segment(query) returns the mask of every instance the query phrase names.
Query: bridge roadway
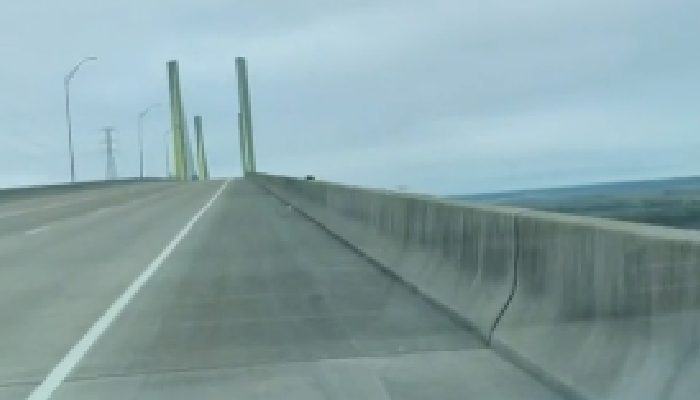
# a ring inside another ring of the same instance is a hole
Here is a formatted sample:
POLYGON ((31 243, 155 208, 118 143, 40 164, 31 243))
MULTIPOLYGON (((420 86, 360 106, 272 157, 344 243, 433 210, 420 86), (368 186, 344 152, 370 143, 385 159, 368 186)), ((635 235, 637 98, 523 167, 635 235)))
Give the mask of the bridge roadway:
POLYGON ((485 347, 479 339, 450 317, 248 181, 233 180, 173 248, 173 239, 225 183, 221 181, 193 183, 157 182, 91 186, 76 190, 38 190, 0 197, 0 399, 46 398, 59 399, 454 399, 557 399, 556 394, 485 347), (169 255, 96 336, 86 333, 165 248, 169 255))

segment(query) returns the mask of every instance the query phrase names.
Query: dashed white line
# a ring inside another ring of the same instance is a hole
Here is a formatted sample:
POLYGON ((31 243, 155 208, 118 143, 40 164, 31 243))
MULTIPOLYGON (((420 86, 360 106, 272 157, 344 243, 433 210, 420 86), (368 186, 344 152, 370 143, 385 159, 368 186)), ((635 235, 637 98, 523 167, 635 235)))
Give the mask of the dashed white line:
POLYGON ((19 216, 28 213, 40 211, 53 209, 69 205, 73 205, 82 203, 90 200, 99 199, 99 196, 93 196, 87 197, 81 197, 68 201, 53 203, 47 205, 11 211, 7 211, 0 214, 0 219, 19 216))
POLYGON ((36 228, 25 231, 25 235, 35 235, 39 233, 43 232, 51 228, 50 227, 49 225, 44 225, 36 228))
POLYGON ((161 252, 149 265, 112 304, 105 312, 91 327, 44 379, 41 384, 34 389, 27 399, 32 400, 47 400, 81 360, 91 347, 119 315, 141 288, 159 268, 179 243, 187 234, 198 220, 211 206, 227 186, 229 181, 225 181, 206 204, 198 211, 161 252))

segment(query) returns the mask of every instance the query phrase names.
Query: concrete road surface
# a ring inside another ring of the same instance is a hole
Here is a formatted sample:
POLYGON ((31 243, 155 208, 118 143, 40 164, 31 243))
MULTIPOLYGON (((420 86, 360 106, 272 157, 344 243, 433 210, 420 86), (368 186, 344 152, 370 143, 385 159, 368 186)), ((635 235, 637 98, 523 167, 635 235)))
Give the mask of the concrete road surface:
POLYGON ((48 398, 61 399, 553 399, 560 397, 493 353, 461 325, 251 183, 240 180, 230 182, 204 212, 197 215, 225 183, 220 181, 193 183, 156 182, 93 187, 82 190, 0 198, 0 399, 48 398), (142 273, 157 264, 146 279, 142 273))

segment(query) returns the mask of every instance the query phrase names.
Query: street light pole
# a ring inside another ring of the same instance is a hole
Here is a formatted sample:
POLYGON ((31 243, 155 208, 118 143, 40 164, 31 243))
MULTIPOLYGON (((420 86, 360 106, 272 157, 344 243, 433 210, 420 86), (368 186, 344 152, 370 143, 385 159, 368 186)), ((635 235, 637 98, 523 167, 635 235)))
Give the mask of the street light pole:
POLYGON ((70 172, 71 182, 75 182, 75 172, 74 151, 72 139, 72 127, 70 111, 70 82, 77 72, 82 64, 88 61, 92 61, 97 60, 97 57, 85 57, 72 68, 64 78, 65 100, 65 106, 66 120, 68 132, 68 145, 70 164, 70 172))
POLYGON ((139 176, 142 181, 144 176, 143 169, 143 120, 146 115, 154 108, 161 105, 157 103, 149 106, 138 114, 138 135, 139 157, 139 176))

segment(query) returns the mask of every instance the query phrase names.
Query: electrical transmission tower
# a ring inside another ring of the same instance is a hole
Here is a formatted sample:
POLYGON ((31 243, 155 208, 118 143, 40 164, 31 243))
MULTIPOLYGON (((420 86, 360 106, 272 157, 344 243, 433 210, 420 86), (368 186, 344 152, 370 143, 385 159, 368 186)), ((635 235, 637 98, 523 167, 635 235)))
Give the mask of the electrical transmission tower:
POLYGON ((113 132, 116 128, 109 126, 101 128, 105 135, 106 155, 105 178, 107 180, 114 180, 117 176, 116 162, 114 156, 114 149, 113 132))

